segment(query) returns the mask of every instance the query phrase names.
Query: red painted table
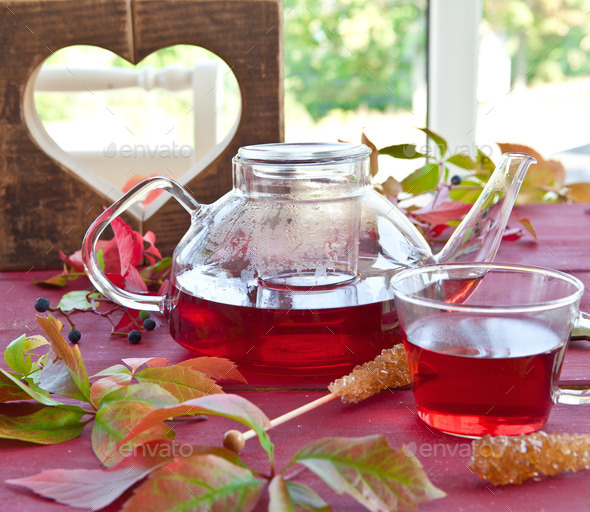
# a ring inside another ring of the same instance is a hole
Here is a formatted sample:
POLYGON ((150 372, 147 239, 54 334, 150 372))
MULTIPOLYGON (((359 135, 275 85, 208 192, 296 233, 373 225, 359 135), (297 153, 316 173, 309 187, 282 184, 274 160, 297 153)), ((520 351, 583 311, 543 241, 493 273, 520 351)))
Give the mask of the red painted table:
MULTIPOLYGON (((444 435, 428 428, 417 418, 411 391, 385 391, 357 405, 347 405, 333 401, 271 431, 271 438, 275 444, 279 468, 299 448, 313 439, 329 436, 362 436, 384 432, 394 448, 405 444, 419 458, 433 483, 447 493, 447 497, 424 505, 420 511, 493 511, 590 510, 589 472, 566 474, 516 487, 496 488, 474 476, 466 467, 470 452, 470 441, 444 435)), ((496 261, 546 266, 573 273, 588 285, 588 292, 582 301, 582 310, 590 310, 590 205, 538 205, 518 208, 519 216, 530 218, 538 234, 537 243, 528 235, 515 242, 503 242, 496 261)), ((100 468, 90 448, 90 432, 88 428, 80 438, 54 446, 41 446, 0 439, 0 510, 21 512, 73 510, 2 483, 5 479, 23 477, 51 468, 100 468)), ((78 315, 76 324, 85 333, 81 349, 90 375, 126 357, 165 356, 173 363, 189 357, 189 353, 172 341, 164 327, 149 333, 139 345, 131 346, 126 339, 109 337, 110 329, 106 320, 92 315, 78 315)), ((33 278, 41 279, 55 272, 32 270, 28 272, 0 273, 0 343, 2 347, 23 333, 40 333, 34 318, 33 301, 43 293, 55 302, 63 292, 40 289, 32 283, 33 278)), ((297 386, 285 386, 281 389, 233 389, 261 407, 271 419, 321 396, 327 392, 316 383, 308 381, 297 386)), ((560 405, 554 407, 551 418, 543 430, 551 432, 590 433, 590 406, 560 405)), ((206 422, 182 424, 176 428, 179 440, 202 444, 220 444, 223 433, 236 425, 221 419, 211 418, 206 422)), ((562 375, 562 381, 588 385, 590 378, 590 342, 576 342, 570 347, 562 375)), ((303 472, 298 479, 314 488, 337 511, 355 511, 363 508, 350 498, 336 495, 308 472, 303 472)), ((248 442, 242 453, 244 459, 261 470, 266 469, 264 454, 255 440, 248 442)), ((105 510, 116 511, 127 497, 126 495, 105 510)), ((267 510, 262 504, 257 510, 267 510)))

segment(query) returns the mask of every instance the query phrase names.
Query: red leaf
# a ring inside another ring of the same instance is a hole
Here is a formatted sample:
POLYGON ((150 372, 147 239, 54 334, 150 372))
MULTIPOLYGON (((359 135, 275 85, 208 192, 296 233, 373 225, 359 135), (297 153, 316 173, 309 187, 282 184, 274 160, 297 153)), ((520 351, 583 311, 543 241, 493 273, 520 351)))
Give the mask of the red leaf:
POLYGON ((45 497, 70 506, 93 510, 97 510, 110 504, 134 484, 146 477, 149 473, 163 465, 171 459, 169 454, 173 454, 175 450, 173 441, 161 440, 144 444, 134 450, 132 454, 110 469, 106 470, 98 469, 94 470, 78 469, 69 470, 63 469, 51 469, 38 474, 23 478, 7 480, 7 483, 25 487, 45 497))
POLYGON ((471 209, 473 205, 457 201, 444 201, 437 205, 428 205, 412 212, 412 215, 419 220, 433 226, 444 224, 450 221, 459 220, 471 209))
POLYGON ((154 256, 159 260, 163 258, 160 252, 155 246, 155 239, 156 239, 155 235, 152 231, 148 231, 143 238, 144 242, 148 243, 149 247, 144 251, 144 253, 149 262, 150 265, 153 265, 157 262, 154 256))
POLYGON ((203 373, 209 377, 216 380, 231 380, 247 384, 247 382, 243 375, 237 370, 236 364, 229 360, 224 358, 207 356, 205 357, 199 357, 183 361, 174 366, 185 366, 203 373))
POLYGON ((135 266, 128 266, 127 271, 123 274, 124 280, 124 289, 128 291, 136 293, 141 292, 147 292, 148 290, 147 286, 140 274, 135 266))
POLYGON ((124 276, 130 266, 136 266, 141 262, 143 253, 143 239, 140 233, 133 231, 131 227, 121 219, 117 217, 111 221, 111 226, 114 232, 119 254, 121 273, 124 276))

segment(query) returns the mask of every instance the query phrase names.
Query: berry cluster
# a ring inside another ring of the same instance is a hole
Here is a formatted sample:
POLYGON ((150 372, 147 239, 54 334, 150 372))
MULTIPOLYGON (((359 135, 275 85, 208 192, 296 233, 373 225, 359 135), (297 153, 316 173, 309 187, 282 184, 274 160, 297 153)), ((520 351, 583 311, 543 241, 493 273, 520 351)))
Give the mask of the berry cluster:
MULTIPOLYGON (((34 307, 37 312, 42 313, 48 311, 58 311, 64 315, 70 324, 71 329, 68 333, 68 340, 73 344, 80 342, 82 334, 74 325, 67 314, 58 307, 51 307, 49 299, 45 297, 38 297, 35 302, 34 307)), ((147 331, 153 331, 156 327, 156 321, 150 317, 150 313, 146 311, 139 311, 139 319, 142 323, 142 327, 147 331)), ((142 336, 141 332, 134 329, 127 334, 127 338, 131 344, 136 344, 140 343, 142 336)))

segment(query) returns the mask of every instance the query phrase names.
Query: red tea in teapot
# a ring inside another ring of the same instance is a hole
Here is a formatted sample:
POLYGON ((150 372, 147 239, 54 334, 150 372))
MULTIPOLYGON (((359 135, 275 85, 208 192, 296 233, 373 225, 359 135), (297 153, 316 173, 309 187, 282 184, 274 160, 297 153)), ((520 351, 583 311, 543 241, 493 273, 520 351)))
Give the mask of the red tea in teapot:
MULTIPOLYGON (((170 332, 173 338, 183 346, 200 355, 223 357, 236 361, 241 369, 245 364, 267 375, 343 376, 356 365, 372 359, 385 348, 389 348, 401 340, 392 298, 358 305, 350 305, 353 301, 358 302, 359 295, 367 291, 367 280, 359 280, 344 287, 338 286, 309 287, 297 290, 293 287, 266 286, 264 282, 251 287, 249 295, 252 302, 248 305, 232 303, 239 294, 232 292, 231 287, 219 288, 205 300, 203 289, 188 293, 177 286, 173 293, 169 312, 170 332), (304 299, 308 307, 295 307, 304 299)), ((205 279, 201 275, 189 281, 202 283, 205 279)), ((177 280, 183 282, 183 275, 177 280)))

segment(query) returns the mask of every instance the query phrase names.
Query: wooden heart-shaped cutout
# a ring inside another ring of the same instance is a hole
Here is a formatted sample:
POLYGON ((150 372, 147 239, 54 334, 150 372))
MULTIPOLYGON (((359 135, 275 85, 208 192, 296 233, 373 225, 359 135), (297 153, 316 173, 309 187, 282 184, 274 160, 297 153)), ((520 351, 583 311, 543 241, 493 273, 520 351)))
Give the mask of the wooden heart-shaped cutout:
MULTIPOLYGON (((53 53, 29 81, 25 94, 25 120, 33 137, 44 151, 104 196, 114 200, 144 177, 158 175, 169 176, 185 186, 220 155, 235 135, 240 120, 241 98, 236 77, 225 62, 204 49, 192 46, 179 45, 155 51, 135 66, 107 50, 86 46, 69 47, 53 53)), ((131 207, 129 212, 138 219, 145 220, 154 214, 169 197, 162 195, 131 207)))

